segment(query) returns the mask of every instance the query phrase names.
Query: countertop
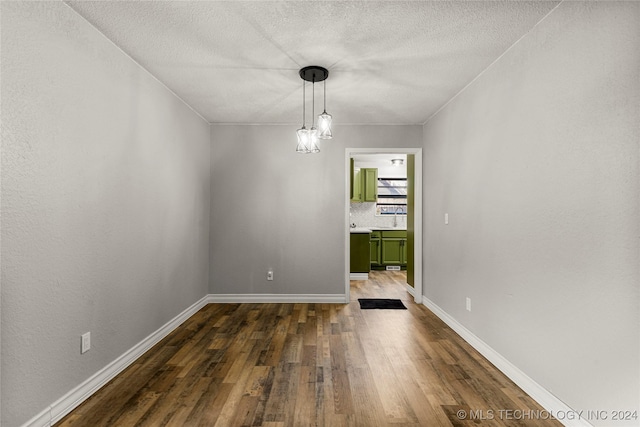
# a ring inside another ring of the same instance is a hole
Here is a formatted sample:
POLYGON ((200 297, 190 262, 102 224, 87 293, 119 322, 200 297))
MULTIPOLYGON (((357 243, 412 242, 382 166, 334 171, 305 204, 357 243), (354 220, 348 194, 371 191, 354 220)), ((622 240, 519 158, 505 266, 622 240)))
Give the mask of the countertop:
POLYGON ((350 233, 354 233, 363 234, 370 233, 373 231, 406 231, 406 227, 357 227, 355 228, 350 228, 350 233))
POLYGON ((350 233, 355 234, 367 234, 371 233, 372 229, 368 228, 361 227, 357 227, 355 228, 350 228, 350 233))

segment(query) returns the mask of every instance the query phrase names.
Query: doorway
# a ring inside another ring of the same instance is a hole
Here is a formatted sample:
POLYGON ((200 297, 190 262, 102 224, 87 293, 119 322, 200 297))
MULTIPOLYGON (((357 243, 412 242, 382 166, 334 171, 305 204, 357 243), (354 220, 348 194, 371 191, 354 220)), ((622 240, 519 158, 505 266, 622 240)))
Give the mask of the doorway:
MULTIPOLYGON (((345 303, 350 301, 350 236, 351 176, 351 159, 355 156, 371 154, 404 154, 412 159, 412 168, 406 172, 412 175, 412 192, 411 211, 413 219, 412 224, 407 223, 407 230, 410 237, 407 242, 410 246, 408 252, 410 256, 408 263, 413 264, 410 275, 413 286, 407 284, 406 289, 413 297, 416 303, 422 303, 422 224, 422 148, 345 148, 345 197, 344 201, 345 245, 345 303)), ((411 180, 407 175, 408 181, 411 180)))

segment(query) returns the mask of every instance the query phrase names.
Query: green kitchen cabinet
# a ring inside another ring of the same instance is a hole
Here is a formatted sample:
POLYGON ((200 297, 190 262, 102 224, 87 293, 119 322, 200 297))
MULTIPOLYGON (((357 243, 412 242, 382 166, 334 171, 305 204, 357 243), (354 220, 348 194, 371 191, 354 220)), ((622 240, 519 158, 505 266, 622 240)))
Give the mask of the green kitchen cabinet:
POLYGON ((354 169, 351 176, 352 177, 351 184, 351 202, 362 202, 363 198, 362 189, 363 189, 362 182, 362 178, 363 174, 361 169, 354 169))
POLYGON ((382 263, 385 265, 401 265, 403 262, 402 255, 402 251, 404 239, 398 238, 383 238, 381 242, 381 249, 382 263))
POLYGON ((354 159, 350 158, 350 199, 353 200, 354 196, 354 172, 355 174, 354 159))
POLYGON ((407 239, 404 239, 402 243, 401 261, 401 265, 404 266, 408 265, 407 264, 408 257, 407 255, 408 251, 407 250, 408 246, 407 239))
POLYGON ((363 202, 377 202, 378 176, 378 168, 364 168, 366 169, 361 169, 361 173, 363 173, 362 179, 363 195, 363 202))
POLYGON ((350 273, 368 273, 370 270, 370 233, 350 233, 350 273))
POLYGON ((374 231, 371 233, 370 244, 370 262, 372 266, 379 266, 382 264, 381 259, 381 235, 380 231, 374 231))
POLYGON ((351 183, 351 202, 377 202, 377 189, 378 183, 377 176, 378 170, 375 168, 365 168, 357 169, 353 168, 353 164, 352 162, 351 183))
POLYGON ((395 230, 391 231, 382 231, 381 234, 380 246, 381 262, 383 266, 394 265, 406 266, 407 262, 407 235, 406 231, 395 230))

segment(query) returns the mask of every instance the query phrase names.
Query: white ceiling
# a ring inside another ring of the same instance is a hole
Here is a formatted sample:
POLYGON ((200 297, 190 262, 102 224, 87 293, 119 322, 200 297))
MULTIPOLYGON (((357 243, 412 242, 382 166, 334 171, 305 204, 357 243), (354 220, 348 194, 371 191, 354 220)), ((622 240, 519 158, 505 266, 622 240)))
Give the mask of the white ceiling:
POLYGON ((354 160, 354 166, 358 168, 378 168, 378 177, 390 178, 397 177, 406 177, 407 173, 406 154, 378 153, 356 154, 352 156, 354 160), (391 162, 392 159, 402 159, 404 163, 400 166, 393 166, 391 162))
POLYGON ((399 159, 406 160, 406 154, 380 153, 365 153, 361 154, 356 154, 352 155, 355 162, 360 163, 386 163, 391 164, 391 159, 399 159))
MULTIPOLYGON (((557 1, 474 1, 273 1, 67 1, 69 5, 212 123, 280 123, 297 124, 301 123, 302 83, 297 70, 308 65, 320 65, 329 69, 330 75, 327 81, 327 109, 337 123, 422 124, 556 6, 557 1)), ((316 84, 316 116, 322 108, 322 84, 316 84)))

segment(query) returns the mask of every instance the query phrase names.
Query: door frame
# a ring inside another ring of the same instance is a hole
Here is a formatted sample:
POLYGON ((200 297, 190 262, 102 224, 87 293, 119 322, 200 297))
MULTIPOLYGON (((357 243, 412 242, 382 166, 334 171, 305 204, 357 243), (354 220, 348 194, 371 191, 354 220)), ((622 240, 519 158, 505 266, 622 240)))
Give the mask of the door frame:
POLYGON ((422 267, 423 232, 422 227, 423 220, 422 189, 422 148, 345 148, 345 183, 344 214, 345 234, 344 238, 345 254, 345 304, 350 302, 350 210, 350 159, 353 155, 366 154, 415 154, 414 193, 414 287, 406 285, 407 291, 413 296, 416 303, 421 305, 423 296, 422 267))

